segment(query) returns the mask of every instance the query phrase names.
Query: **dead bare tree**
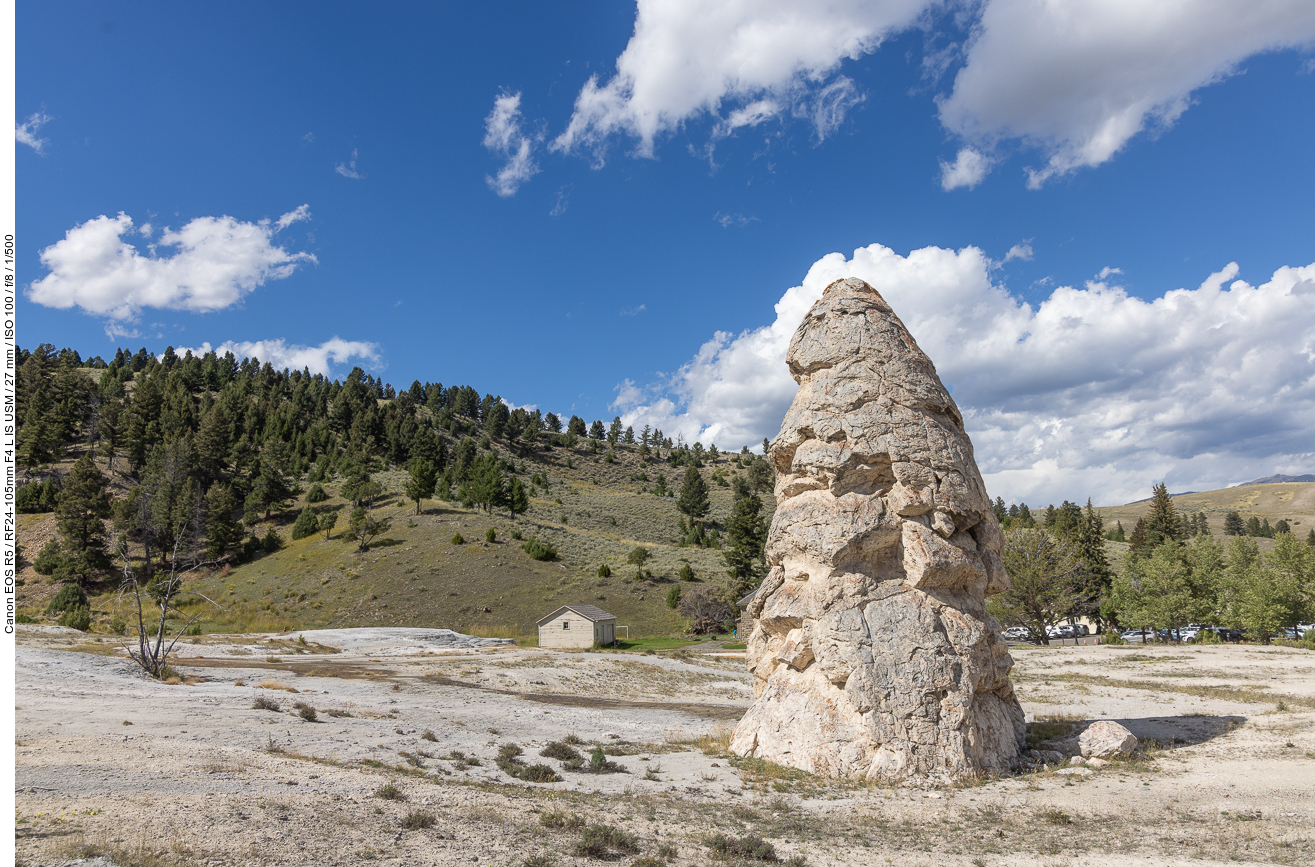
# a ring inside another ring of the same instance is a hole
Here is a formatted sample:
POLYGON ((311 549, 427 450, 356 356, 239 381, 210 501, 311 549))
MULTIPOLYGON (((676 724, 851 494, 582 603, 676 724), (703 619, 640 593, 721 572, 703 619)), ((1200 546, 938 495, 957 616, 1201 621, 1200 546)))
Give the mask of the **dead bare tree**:
POLYGON ((162 571, 146 577, 134 569, 126 540, 121 540, 117 548, 123 575, 116 602, 128 605, 135 619, 135 646, 126 646, 129 656, 151 676, 162 679, 167 673, 169 656, 178 642, 205 613, 221 608, 217 603, 195 590, 184 590, 183 577, 212 561, 197 562, 185 569, 180 570, 179 551, 185 536, 181 532, 174 542, 167 575, 162 571), (209 606, 191 616, 172 636, 166 626, 170 613, 182 614, 177 605, 183 595, 202 599, 209 606), (154 608, 159 622, 148 628, 146 612, 154 608))
POLYGON ((159 679, 167 676, 169 657, 180 639, 206 613, 221 606, 197 591, 184 588, 184 576, 218 561, 202 559, 199 554, 203 547, 205 518, 199 487, 185 473, 187 455, 183 450, 166 447, 154 451, 143 483, 133 490, 120 507, 118 525, 121 532, 116 549, 122 572, 116 607, 127 607, 132 621, 128 653, 148 674, 159 679), (178 606, 184 598, 201 599, 206 605, 195 614, 187 618, 178 606), (134 540, 141 545, 140 565, 135 568, 130 545, 134 540), (172 613, 186 621, 171 634, 167 622, 172 613), (158 617, 158 621, 148 625, 148 610, 158 617), (156 566, 155 554, 164 555, 164 562, 156 566))

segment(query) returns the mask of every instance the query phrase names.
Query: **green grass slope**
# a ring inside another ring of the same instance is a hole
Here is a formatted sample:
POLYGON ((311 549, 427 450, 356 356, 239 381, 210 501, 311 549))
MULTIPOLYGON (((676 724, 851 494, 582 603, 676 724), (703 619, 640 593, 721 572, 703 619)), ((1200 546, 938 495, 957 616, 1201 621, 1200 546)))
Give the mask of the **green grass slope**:
MULTIPOLYGON (((284 549, 243 565, 204 574, 189 586, 223 606, 205 618, 205 632, 386 625, 440 627, 481 635, 527 638, 536 635, 535 622, 562 604, 594 604, 616 615, 634 637, 679 633, 684 620, 665 604, 669 588, 678 582, 678 571, 688 563, 697 582, 721 583, 726 569, 719 550, 680 546, 676 499, 639 491, 652 485, 630 479, 642 471, 654 482, 659 473, 676 489, 685 470, 658 463, 643 465, 637 451, 618 448, 616 463, 607 463, 582 441, 573 448, 559 448, 515 460, 525 483, 536 472, 548 473, 548 489, 535 491, 528 513, 513 519, 506 512, 490 514, 437 500, 425 501, 422 515, 400 494, 407 476, 395 470, 375 476, 389 492, 374 504, 373 514, 392 517, 392 527, 363 554, 344 533, 347 505, 338 495, 339 479, 324 485, 332 498, 315 509, 345 508, 331 540, 321 534, 288 543, 284 549), (560 553, 556 561, 533 561, 521 547, 531 538, 553 545, 560 553), (638 545, 651 551, 645 568, 654 577, 639 580, 625 558, 638 545), (607 579, 596 574, 603 563, 613 571, 607 579), (496 542, 484 540, 489 528, 496 530, 496 542), (467 543, 452 544, 456 533, 467 543)), ((735 472, 733 456, 722 456, 702 469, 709 484, 713 525, 725 524, 733 505, 730 489, 711 480, 713 472, 735 472)), ((272 521, 286 540, 304 501, 299 501, 272 521)), ((768 521, 774 504, 770 495, 762 495, 768 521)))

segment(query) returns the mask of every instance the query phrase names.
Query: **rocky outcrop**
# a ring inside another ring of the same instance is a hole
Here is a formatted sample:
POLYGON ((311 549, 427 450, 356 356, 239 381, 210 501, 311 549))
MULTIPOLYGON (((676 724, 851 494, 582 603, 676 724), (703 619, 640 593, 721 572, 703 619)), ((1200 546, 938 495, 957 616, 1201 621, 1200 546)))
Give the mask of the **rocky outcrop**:
POLYGON ((786 358, 799 389, 769 453, 777 472, 777 507, 766 546, 769 573, 747 609, 752 621, 747 654, 757 699, 735 730, 731 750, 832 777, 901 779, 916 776, 954 777, 1008 769, 1023 745, 1024 718, 1007 676, 1013 663, 985 606, 985 597, 1009 587, 1000 556, 1002 540, 959 412, 928 359, 881 296, 863 281, 851 278, 830 285, 795 333, 786 358))

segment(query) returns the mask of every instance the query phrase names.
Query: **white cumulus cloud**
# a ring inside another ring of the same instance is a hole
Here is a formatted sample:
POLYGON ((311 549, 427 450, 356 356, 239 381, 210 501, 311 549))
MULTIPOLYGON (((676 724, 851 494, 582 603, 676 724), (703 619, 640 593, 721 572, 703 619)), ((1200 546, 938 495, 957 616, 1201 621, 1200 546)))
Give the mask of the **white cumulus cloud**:
MULTIPOLYGON (((537 137, 526 133, 522 126, 522 117, 520 107, 521 93, 503 93, 495 99, 494 107, 485 120, 484 147, 507 160, 496 176, 486 176, 486 181, 491 189, 501 197, 510 197, 539 170, 533 159, 533 153, 537 137)), ((559 196, 559 205, 564 201, 559 196)), ((559 214, 554 207, 554 216, 559 214)))
POLYGON ((206 312, 230 307, 265 282, 288 277, 300 264, 317 261, 312 254, 287 250, 272 243, 274 232, 310 215, 305 205, 274 221, 244 222, 228 216, 195 218, 176 231, 166 227, 145 256, 123 237, 134 234, 133 219, 121 212, 115 219, 102 215, 66 231, 65 238, 40 251, 40 261, 51 273, 29 285, 27 296, 36 303, 60 309, 80 307, 86 312, 113 320, 134 321, 142 307, 206 312), (154 253, 160 247, 176 249, 173 255, 160 257, 154 253))
POLYGON ((1146 301, 1109 282, 1095 279, 1078 288, 1064 285, 1034 307, 991 280, 994 263, 980 249, 921 248, 904 256, 876 243, 847 257, 835 252, 813 264, 801 285, 788 289, 777 304, 774 323, 736 335, 719 331, 672 378, 643 388, 629 381, 618 387, 616 406, 627 424, 650 424, 731 449, 775 435, 796 388, 784 365, 785 348, 806 311, 831 281, 855 275, 879 289, 933 361, 962 410, 990 491, 1008 498, 1043 503, 1093 496, 1098 503, 1124 502, 1146 496, 1151 484, 1165 479, 1173 490, 1209 489, 1276 472, 1312 472, 1315 464, 1315 322, 1315 265, 1281 268, 1259 286, 1237 279, 1239 267, 1231 263, 1193 289, 1176 289, 1146 301))
POLYGON ((22 124, 16 124, 15 135, 16 140, 33 148, 38 154, 42 154, 45 145, 48 140, 37 137, 37 131, 46 123, 53 119, 42 111, 31 114, 22 124))
POLYGON ((1243 60, 1263 51, 1309 46, 1315 38, 1315 5, 1307 0, 1184 0, 1150 3, 1139 0, 987 0, 950 95, 940 102, 940 118, 946 128, 971 142, 989 144, 1011 138, 1040 149, 1046 164, 1028 171, 1028 184, 1035 188, 1054 176, 1107 162, 1138 132, 1170 126, 1189 106, 1192 92, 1235 73, 1243 60))
MULTIPOLYGON (((963 145, 953 162, 940 162, 943 189, 975 188, 998 161, 1004 142, 1039 152, 1042 164, 1027 169, 1027 183, 1035 189, 1053 177, 1109 161, 1138 133, 1166 129, 1188 108, 1196 91, 1236 73, 1247 58, 1266 51, 1310 47, 1315 41, 1315 5, 1308 0, 1003 0, 737 0, 714 4, 685 0, 638 0, 634 31, 611 76, 591 76, 578 93, 569 123, 549 146, 558 151, 587 153, 600 165, 613 138, 632 138, 636 156, 653 157, 657 141, 701 117, 710 120, 712 142, 745 128, 790 117, 810 123, 820 141, 835 132, 851 109, 866 98, 862 87, 841 71, 844 64, 876 51, 887 38, 916 27, 925 31, 928 48, 922 64, 930 81, 956 69, 950 93, 938 96, 940 121, 963 145)), ((533 167, 529 140, 506 149, 510 178, 518 178, 517 167, 533 167)), ((712 144, 693 151, 711 157, 712 144)))
POLYGON ((911 25, 930 3, 926 0, 736 0, 712 4, 690 0, 639 0, 634 34, 616 62, 616 74, 604 83, 592 76, 578 94, 570 123, 552 144, 562 151, 589 150, 600 160, 609 138, 620 133, 638 139, 636 153, 651 157, 657 137, 675 130, 688 120, 703 115, 715 117, 719 136, 742 126, 752 126, 785 113, 809 120, 820 139, 832 133, 863 96, 850 79, 836 73, 842 61, 873 52, 887 36, 911 25))
POLYGON ((954 163, 940 162, 942 190, 948 191, 962 187, 973 188, 980 184, 990 170, 991 162, 989 157, 970 147, 965 147, 959 151, 954 163))
POLYGON ((336 336, 316 346, 288 345, 284 339, 273 339, 257 341, 226 341, 216 347, 207 342, 196 348, 179 348, 175 350, 180 355, 189 350, 197 357, 214 350, 220 357, 231 351, 236 358, 256 358, 262 363, 270 363, 275 369, 308 369, 313 374, 330 375, 330 364, 346 364, 354 359, 375 367, 381 361, 378 346, 370 342, 344 340, 336 336))

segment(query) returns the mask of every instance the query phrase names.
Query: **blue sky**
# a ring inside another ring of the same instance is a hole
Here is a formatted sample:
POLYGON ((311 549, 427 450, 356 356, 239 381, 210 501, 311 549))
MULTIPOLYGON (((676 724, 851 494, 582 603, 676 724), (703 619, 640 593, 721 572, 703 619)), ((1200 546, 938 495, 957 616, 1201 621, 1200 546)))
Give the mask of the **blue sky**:
POLYGON ((402 388, 415 379, 472 385, 516 403, 609 420, 614 415, 733 448, 773 435, 794 390, 782 363, 784 344, 824 279, 857 274, 881 289, 933 359, 963 408, 991 494, 1035 503, 1093 496, 1099 503, 1138 498, 1161 479, 1177 490, 1211 488, 1278 471, 1315 471, 1315 234, 1312 230, 1315 11, 1297 0, 1242 4, 1193 0, 1151 13, 1117 0, 1053 2, 1042 15, 1032 0, 927 5, 916 0, 696 4, 654 0, 640 4, 391 4, 365 11, 346 4, 19 3, 16 102, 21 345, 49 342, 108 357, 115 348, 229 346, 343 376, 357 363, 402 388))

